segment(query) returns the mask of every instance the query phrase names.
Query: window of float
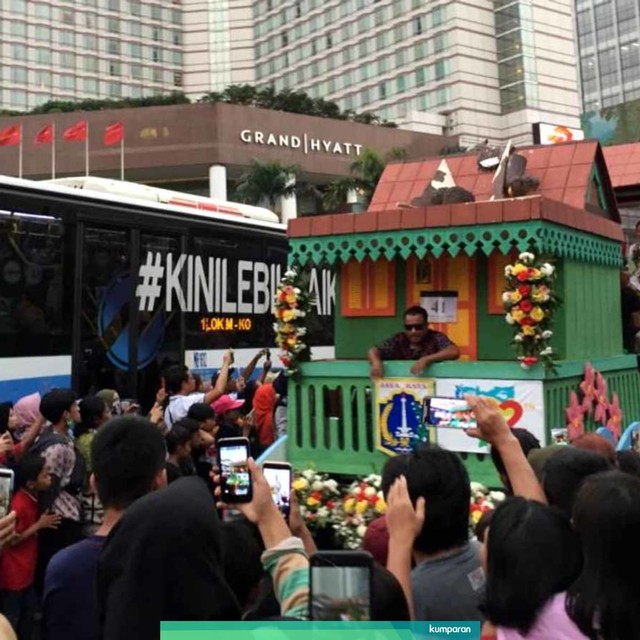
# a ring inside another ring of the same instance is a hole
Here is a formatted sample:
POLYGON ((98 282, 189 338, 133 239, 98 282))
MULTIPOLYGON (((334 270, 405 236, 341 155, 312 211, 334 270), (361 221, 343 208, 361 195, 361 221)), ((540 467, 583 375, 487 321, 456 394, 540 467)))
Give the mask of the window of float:
POLYGON ((340 286, 341 314, 346 317, 391 317, 396 315, 396 295, 395 280, 396 262, 380 259, 374 262, 368 257, 361 262, 353 259, 341 266, 340 286))

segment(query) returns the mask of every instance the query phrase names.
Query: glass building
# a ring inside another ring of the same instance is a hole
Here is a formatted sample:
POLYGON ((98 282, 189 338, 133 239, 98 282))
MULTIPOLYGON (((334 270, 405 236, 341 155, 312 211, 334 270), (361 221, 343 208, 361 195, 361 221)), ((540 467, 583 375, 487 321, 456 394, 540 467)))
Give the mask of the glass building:
POLYGON ((458 0, 299 0, 259 0, 254 3, 256 62, 256 82, 261 85, 273 84, 276 89, 302 89, 314 97, 335 100, 342 109, 374 112, 387 119, 460 135, 464 143, 473 144, 488 137, 495 140, 510 138, 521 143, 531 141, 531 124, 538 120, 578 127, 579 104, 573 29, 573 0, 475 0, 471 3, 458 0))
POLYGON ((59 0, 51 1, 3 0, 0 4, 0 67, 1 71, 0 106, 5 109, 20 110, 30 109, 52 99, 67 100, 134 97, 183 89, 183 45, 181 9, 179 3, 160 0, 59 0))
POLYGON ((636 0, 576 0, 576 17, 580 64, 581 86, 584 111, 588 112, 634 100, 640 98, 640 3, 636 0))

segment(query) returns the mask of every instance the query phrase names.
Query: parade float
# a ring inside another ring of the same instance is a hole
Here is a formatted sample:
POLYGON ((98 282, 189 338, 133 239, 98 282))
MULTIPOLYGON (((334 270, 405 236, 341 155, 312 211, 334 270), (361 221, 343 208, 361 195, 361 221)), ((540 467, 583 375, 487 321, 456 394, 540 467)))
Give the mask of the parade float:
POLYGON ((623 352, 620 288, 623 236, 617 206, 599 143, 588 141, 546 147, 486 149, 464 155, 387 165, 367 212, 299 218, 289 223, 290 265, 299 271, 310 265, 331 267, 336 273, 335 361, 297 362, 293 341, 284 347, 293 358, 288 395, 288 458, 296 468, 363 476, 379 472, 388 456, 409 451, 421 442, 430 441, 461 453, 472 479, 494 487, 496 479, 486 443, 469 438, 461 429, 427 427, 422 416, 423 399, 433 396, 460 397, 467 393, 495 397, 511 426, 527 428, 545 445, 563 438, 567 428, 592 430, 609 424, 616 436, 624 419, 628 423, 640 415, 640 390, 637 357, 623 352), (419 376, 410 375, 411 362, 385 362, 385 377, 374 384, 369 376, 368 349, 403 329, 403 310, 416 303, 428 310, 430 327, 446 333, 461 349, 460 360, 433 364, 419 376), (599 385, 585 383, 586 377, 597 375, 599 385), (597 415, 599 387, 603 406, 597 415))

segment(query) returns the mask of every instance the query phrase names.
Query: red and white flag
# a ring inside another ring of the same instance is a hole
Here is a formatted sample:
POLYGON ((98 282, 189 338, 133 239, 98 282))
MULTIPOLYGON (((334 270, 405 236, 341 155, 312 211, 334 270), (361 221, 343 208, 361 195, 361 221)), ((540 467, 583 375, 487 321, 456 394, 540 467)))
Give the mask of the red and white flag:
POLYGON ((82 120, 68 128, 63 132, 63 139, 65 142, 76 141, 85 141, 87 138, 87 120, 82 120))
POLYGON ((0 146, 4 146, 17 145, 21 143, 22 136, 21 135, 21 125, 13 125, 0 131, 0 146))
POLYGON ((104 133, 104 142, 105 146, 111 146, 116 144, 122 141, 124 137, 124 125, 121 121, 113 124, 106 127, 104 133))
POLYGON ((53 142, 54 134, 54 128, 52 124, 49 124, 41 129, 36 135, 34 141, 35 145, 50 144, 53 142))

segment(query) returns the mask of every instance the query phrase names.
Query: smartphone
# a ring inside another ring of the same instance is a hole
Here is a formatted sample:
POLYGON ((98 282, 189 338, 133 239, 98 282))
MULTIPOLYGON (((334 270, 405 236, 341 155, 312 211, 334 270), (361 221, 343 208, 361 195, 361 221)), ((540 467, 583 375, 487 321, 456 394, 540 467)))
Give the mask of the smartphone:
POLYGON ((426 426, 432 426, 446 428, 468 429, 477 427, 476 417, 464 399, 444 397, 430 397, 423 400, 423 421, 426 426))
POLYGON ((120 407, 122 414, 127 415, 139 412, 140 405, 136 399, 121 399, 120 403, 120 407))
POLYGON ((369 553, 360 551, 321 551, 310 557, 310 583, 309 616, 311 620, 322 621, 369 621, 371 617, 373 558, 369 553))
POLYGON ((10 512, 10 508, 11 498, 14 486, 14 472, 11 470, 2 468, 0 471, 0 517, 3 517, 10 512))
POLYGON ((287 463, 265 462, 262 467, 263 473, 266 479, 269 484, 274 502, 288 522, 290 511, 291 490, 292 480, 292 470, 291 465, 287 463))
POLYGON ((240 437, 236 438, 224 438, 219 440, 217 444, 218 458, 218 464, 221 476, 221 498, 224 503, 231 503, 250 502, 252 498, 252 484, 248 464, 248 459, 250 455, 250 447, 248 438, 240 437))

